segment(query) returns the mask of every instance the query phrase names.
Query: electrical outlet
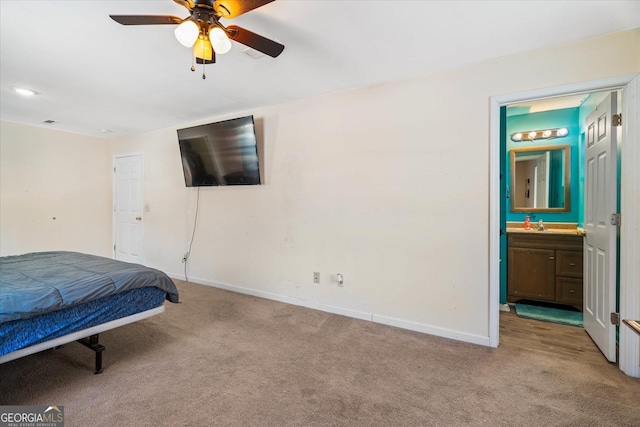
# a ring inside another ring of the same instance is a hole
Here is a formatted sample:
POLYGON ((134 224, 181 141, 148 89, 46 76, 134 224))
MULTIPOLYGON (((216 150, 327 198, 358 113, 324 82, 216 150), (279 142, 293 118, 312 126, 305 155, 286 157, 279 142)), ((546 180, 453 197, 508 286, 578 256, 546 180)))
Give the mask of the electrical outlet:
POLYGON ((318 272, 314 272, 313 275, 313 279, 314 283, 320 283, 320 273, 318 272))

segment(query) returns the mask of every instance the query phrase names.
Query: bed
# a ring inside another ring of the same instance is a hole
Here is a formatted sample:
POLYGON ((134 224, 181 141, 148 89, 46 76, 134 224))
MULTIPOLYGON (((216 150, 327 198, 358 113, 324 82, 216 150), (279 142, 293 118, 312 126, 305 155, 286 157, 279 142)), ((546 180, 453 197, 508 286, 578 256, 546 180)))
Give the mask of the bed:
POLYGON ((76 252, 41 252, 0 258, 0 364, 41 351, 57 347, 70 342, 77 341, 95 352, 95 373, 102 373, 102 352, 106 349, 99 342, 99 333, 162 313, 165 299, 176 304, 179 299, 178 291, 169 277, 161 271, 144 266, 76 252))

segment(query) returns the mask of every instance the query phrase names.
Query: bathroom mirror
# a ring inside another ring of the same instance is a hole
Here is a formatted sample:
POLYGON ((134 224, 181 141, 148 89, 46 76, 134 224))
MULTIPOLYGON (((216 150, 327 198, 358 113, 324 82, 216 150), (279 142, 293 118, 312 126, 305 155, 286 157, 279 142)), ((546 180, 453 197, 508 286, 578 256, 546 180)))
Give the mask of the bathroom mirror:
POLYGON ((571 161, 569 145, 552 145, 510 149, 510 156, 511 179, 510 186, 510 204, 512 212, 568 212, 570 208, 570 169, 571 161))

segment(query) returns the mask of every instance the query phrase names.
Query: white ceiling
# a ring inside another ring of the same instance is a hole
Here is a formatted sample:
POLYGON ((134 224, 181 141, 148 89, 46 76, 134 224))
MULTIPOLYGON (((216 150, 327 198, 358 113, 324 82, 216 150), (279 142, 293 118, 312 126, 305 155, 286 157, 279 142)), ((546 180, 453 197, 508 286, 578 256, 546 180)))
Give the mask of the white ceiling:
POLYGON ((46 1, 0 0, 0 119, 96 136, 112 137, 183 124, 209 117, 243 111, 263 106, 450 69, 474 62, 640 26, 640 1, 395 1, 279 0, 232 20, 222 20, 225 25, 233 23, 282 43, 287 47, 278 58, 252 59, 242 52, 244 46, 235 43, 230 52, 217 58, 217 63, 206 67, 207 80, 203 80, 201 67, 191 73, 191 52, 176 41, 172 26, 122 26, 111 20, 109 14, 170 14, 187 17, 187 10, 170 0, 148 1, 46 1), (11 87, 27 87, 39 92, 36 96, 25 98, 12 91, 11 87), (56 120, 55 124, 43 125, 44 120, 56 120))

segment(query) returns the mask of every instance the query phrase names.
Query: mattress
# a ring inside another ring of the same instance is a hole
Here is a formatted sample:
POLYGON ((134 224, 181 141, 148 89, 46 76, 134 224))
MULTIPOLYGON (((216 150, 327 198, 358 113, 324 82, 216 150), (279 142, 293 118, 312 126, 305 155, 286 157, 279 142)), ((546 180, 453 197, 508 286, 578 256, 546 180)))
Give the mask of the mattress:
POLYGON ((42 314, 34 317, 6 322, 0 324, 0 357, 4 355, 23 348, 60 337, 78 331, 160 306, 164 303, 166 292, 154 287, 146 287, 134 289, 66 308, 42 314))
POLYGON ((126 291, 153 286, 165 291, 166 299, 172 302, 178 302, 178 292, 170 278, 164 273, 158 270, 137 264, 133 264, 97 256, 72 252, 41 252, 0 258, 0 323, 34 317, 126 291))

